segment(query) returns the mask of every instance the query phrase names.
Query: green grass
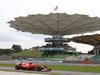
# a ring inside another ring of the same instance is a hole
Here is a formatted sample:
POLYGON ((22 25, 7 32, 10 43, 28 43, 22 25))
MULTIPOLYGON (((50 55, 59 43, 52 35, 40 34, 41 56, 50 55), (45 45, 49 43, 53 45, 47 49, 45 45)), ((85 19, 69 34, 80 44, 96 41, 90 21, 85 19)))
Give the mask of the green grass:
POLYGON ((0 56, 0 58, 11 58, 13 56, 0 56))
POLYGON ((13 56, 17 57, 21 57, 19 58, 24 57, 34 57, 32 58, 37 57, 42 56, 40 55, 44 52, 40 52, 37 48, 36 50, 26 50, 25 52, 21 53, 16 53, 12 54, 9 56, 0 56, 0 60, 8 60, 12 59, 13 56))
POLYGON ((0 56, 0 60, 11 60, 12 58, 12 56, 0 56))
POLYGON ((15 67, 16 64, 0 64, 0 66, 9 67, 15 67))
MULTIPOLYGON (((61 65, 44 65, 47 66, 49 68, 53 69, 54 70, 58 70, 71 71, 75 71, 88 72, 93 72, 100 73, 100 67, 96 66, 75 66, 61 65)), ((16 65, 14 64, 0 64, 0 66, 14 67, 16 65)))
POLYGON ((11 56, 20 56, 25 57, 23 56, 28 57, 35 57, 42 56, 40 55, 44 52, 40 52, 39 50, 26 50, 25 52, 16 54, 11 54, 11 56))
POLYGON ((73 66, 61 65, 48 65, 48 67, 56 70, 60 70, 71 71, 76 71, 89 72, 95 72, 100 73, 100 67, 94 66, 73 66))

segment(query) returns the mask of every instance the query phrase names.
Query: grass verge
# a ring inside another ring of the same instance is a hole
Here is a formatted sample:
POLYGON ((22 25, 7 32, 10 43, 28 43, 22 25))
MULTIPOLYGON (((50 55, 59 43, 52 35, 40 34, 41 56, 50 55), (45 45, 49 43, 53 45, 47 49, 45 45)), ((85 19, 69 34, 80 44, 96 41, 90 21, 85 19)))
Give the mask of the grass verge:
POLYGON ((26 57, 35 57, 42 56, 40 55, 44 52, 40 52, 37 48, 36 50, 27 50, 24 52, 23 53, 11 54, 11 56, 15 56, 26 57))

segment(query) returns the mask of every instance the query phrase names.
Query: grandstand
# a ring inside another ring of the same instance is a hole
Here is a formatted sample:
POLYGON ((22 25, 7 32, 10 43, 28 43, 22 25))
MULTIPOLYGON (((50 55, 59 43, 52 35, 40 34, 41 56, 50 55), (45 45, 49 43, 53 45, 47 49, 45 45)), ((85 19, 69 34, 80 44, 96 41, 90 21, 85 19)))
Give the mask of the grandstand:
MULTIPOLYGON (((66 43, 71 41, 69 38, 64 38, 63 36, 67 35, 78 34, 82 34, 87 32, 91 32, 95 31, 100 30, 100 18, 96 17, 90 17, 87 15, 83 15, 77 14, 69 15, 65 13, 52 13, 48 14, 45 14, 47 15, 41 14, 28 15, 27 17, 19 17, 14 19, 16 20, 12 20, 9 22, 7 23, 10 23, 10 27, 17 29, 18 32, 19 30, 23 32, 31 32, 33 34, 40 34, 49 35, 53 37, 51 38, 45 38, 45 42, 49 42, 44 46, 43 46, 38 50, 43 51, 44 51, 44 52, 41 57, 44 58, 54 57, 56 60, 58 57, 62 59, 62 58, 67 59, 72 59, 73 56, 71 56, 73 54, 68 55, 67 51, 68 52, 72 52, 72 53, 76 52, 76 49, 68 45, 68 44, 66 43), (71 57, 69 58, 70 55, 71 57), (95 23, 95 27, 94 25, 95 23)), ((95 42, 94 40, 93 42, 91 41, 96 38, 93 37, 91 38, 88 37, 85 41, 84 38, 86 37, 79 39, 78 43, 79 42, 80 42, 84 40, 85 43, 86 41, 88 45, 90 43, 96 46, 96 47, 100 47, 96 45, 95 45, 97 40, 98 40, 97 38, 95 42), (90 40, 88 43, 89 38, 90 40)), ((95 54, 99 54, 99 52, 95 52, 95 54)), ((73 41, 75 40, 72 40, 72 42, 73 41)), ((98 49, 97 51, 99 51, 98 49)))
POLYGON ((98 61, 99 60, 100 62, 100 55, 96 55, 90 58, 89 59, 89 60, 98 61))
POLYGON ((71 38, 71 40, 75 42, 80 43, 91 45, 94 47, 93 50, 92 50, 87 53, 91 54, 100 55, 100 34, 95 34, 93 35, 88 35, 76 37, 71 38))
POLYGON ((67 53, 65 53, 71 51, 71 52, 76 52, 75 48, 73 48, 67 44, 66 42, 70 42, 70 40, 66 38, 63 38, 63 37, 52 37, 52 38, 47 38, 45 39, 45 42, 49 42, 48 44, 45 45, 45 46, 43 46, 39 49, 40 51, 44 51, 45 53, 42 55, 42 57, 53 57, 53 58, 57 58, 58 55, 60 59, 60 57, 65 57, 65 56, 68 56, 66 55, 67 53), (61 54, 62 54, 62 55, 61 54), (61 56, 60 56, 61 55, 61 56))
POLYGON ((65 59, 65 60, 70 61, 68 60, 72 61, 70 60, 78 61, 76 60, 80 61, 78 60, 82 61, 86 60, 94 56, 96 55, 94 55, 82 54, 81 55, 75 56, 71 56, 65 59))

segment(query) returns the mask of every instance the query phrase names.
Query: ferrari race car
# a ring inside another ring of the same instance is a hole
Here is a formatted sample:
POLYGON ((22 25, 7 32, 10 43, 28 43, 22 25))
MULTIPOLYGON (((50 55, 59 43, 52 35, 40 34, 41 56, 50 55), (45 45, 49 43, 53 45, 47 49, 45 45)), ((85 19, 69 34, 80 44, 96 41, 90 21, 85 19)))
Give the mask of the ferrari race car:
POLYGON ((21 63, 17 63, 15 67, 16 70, 23 69, 31 70, 40 71, 51 71, 51 69, 49 69, 45 66, 40 65, 42 66, 36 65, 34 65, 30 62, 28 62, 23 64, 21 63))

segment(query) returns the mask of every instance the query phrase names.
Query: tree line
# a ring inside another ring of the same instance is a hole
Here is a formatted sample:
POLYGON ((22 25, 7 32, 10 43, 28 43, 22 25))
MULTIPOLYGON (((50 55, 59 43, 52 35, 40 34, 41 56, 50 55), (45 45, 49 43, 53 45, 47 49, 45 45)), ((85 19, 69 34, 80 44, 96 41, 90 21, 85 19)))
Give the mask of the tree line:
POLYGON ((10 49, 0 49, 0 55, 9 55, 13 53, 18 53, 22 51, 21 45, 14 45, 16 44, 12 45, 12 48, 10 49))

